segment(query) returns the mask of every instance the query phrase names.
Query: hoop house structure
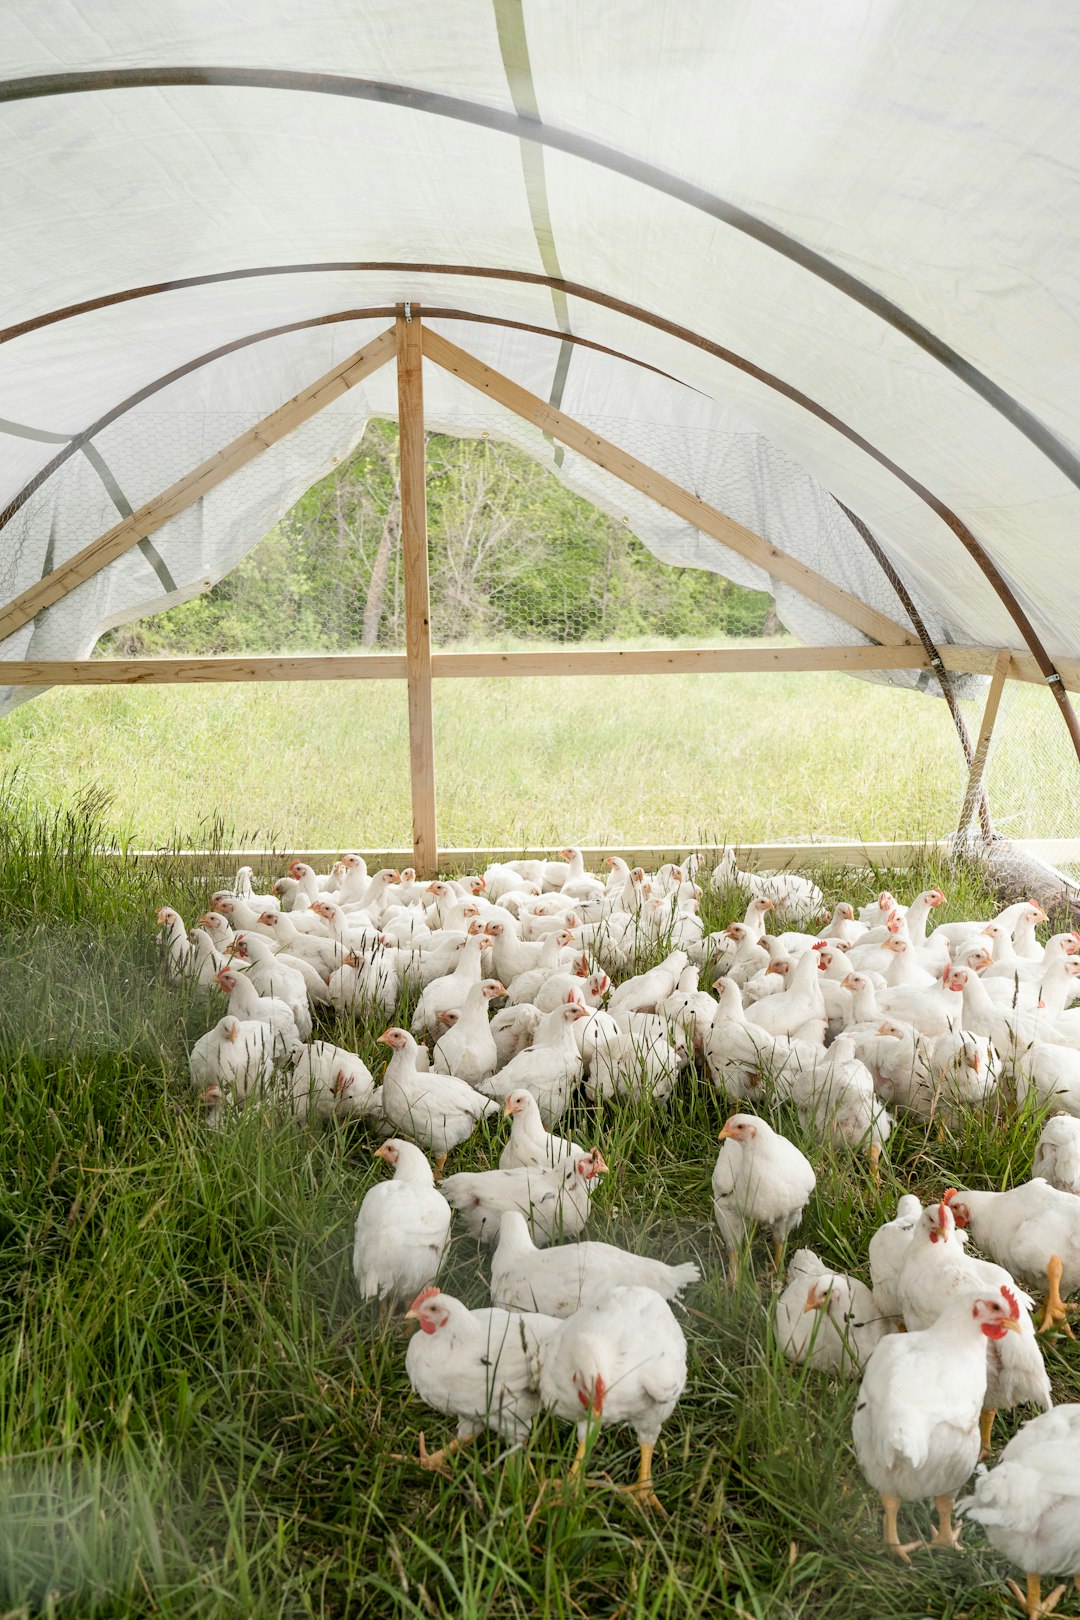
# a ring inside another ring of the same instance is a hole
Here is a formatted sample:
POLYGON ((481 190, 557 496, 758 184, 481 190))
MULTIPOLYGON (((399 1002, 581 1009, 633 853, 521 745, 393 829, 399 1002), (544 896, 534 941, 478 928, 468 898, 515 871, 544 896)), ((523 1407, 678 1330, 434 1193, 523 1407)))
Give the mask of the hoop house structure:
POLYGON ((85 7, 14 0, 5 10, 0 122, 7 202, 0 252, 0 648, 4 708, 55 682, 379 676, 409 679, 416 864, 437 864, 430 681, 453 675, 622 667, 843 669, 887 678, 953 704, 994 676, 962 816, 975 816, 992 722, 1006 679, 1047 685, 1079 756, 1080 623, 1080 392, 1075 385, 1080 282, 1072 189, 1078 25, 1073 7, 994 4, 932 12, 908 0, 854 16, 843 7, 490 0, 328 0, 307 20, 272 0, 251 20, 207 1, 85 7), (574 489, 625 520, 657 556, 770 592, 801 650, 605 655, 432 654, 428 631, 423 426, 450 428, 480 400, 491 432, 523 447, 574 489), (404 654, 295 660, 88 662, 102 631, 189 598, 226 574, 305 490, 354 449, 372 415, 401 418, 407 636, 404 654))

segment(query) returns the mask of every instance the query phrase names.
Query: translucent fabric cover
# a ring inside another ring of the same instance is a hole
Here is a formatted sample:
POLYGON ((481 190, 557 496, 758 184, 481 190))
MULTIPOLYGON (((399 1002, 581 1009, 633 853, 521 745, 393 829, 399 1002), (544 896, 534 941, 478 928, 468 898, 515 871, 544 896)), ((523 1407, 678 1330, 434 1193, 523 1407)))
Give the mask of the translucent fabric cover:
MULTIPOLYGON (((909 0, 858 9, 836 4, 532 0, 324 0, 301 11, 286 2, 6 0, 0 44, 7 99, 0 101, 0 283, 5 331, 54 310, 64 318, 9 333, 0 346, 0 509, 19 504, 0 533, 0 600, 7 601, 389 325, 388 313, 259 337, 278 328, 403 302, 547 328, 551 336, 431 314, 433 327, 911 630, 894 588, 838 502, 863 519, 892 563, 936 642, 1024 647, 1010 614, 932 502, 954 510, 1010 584, 1051 654, 1077 656, 1080 398, 1075 379, 1080 282, 1074 185, 1080 17, 1065 1, 1021 9, 998 0, 933 9, 909 0), (102 74, 173 69, 283 73, 269 83, 103 84, 102 74), (72 437, 144 390, 27 497, 24 491, 72 437), (629 312, 626 305, 696 334, 761 368, 758 374, 629 312), (236 272, 245 274, 111 302, 118 292, 236 272), (11 81, 70 74, 45 96, 11 81), (159 387, 158 381, 225 346, 253 339, 159 387), (624 359, 559 341, 564 332, 607 346, 624 359)), ((354 448, 370 415, 396 413, 393 367, 377 374, 0 644, 0 659, 85 657, 103 629, 181 600, 227 572, 305 489, 354 448)), ((429 364, 424 379, 430 426, 507 437, 629 525, 659 557, 774 591, 782 621, 808 644, 862 643, 860 632, 429 364)))

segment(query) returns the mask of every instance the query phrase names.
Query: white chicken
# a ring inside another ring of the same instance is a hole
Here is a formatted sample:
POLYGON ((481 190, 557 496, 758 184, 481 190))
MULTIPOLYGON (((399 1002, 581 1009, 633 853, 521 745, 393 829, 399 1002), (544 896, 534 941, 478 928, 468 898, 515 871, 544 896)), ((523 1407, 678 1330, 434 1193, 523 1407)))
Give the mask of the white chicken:
POLYGON ((756 1224, 769 1228, 773 1241, 773 1263, 778 1273, 784 1241, 798 1224, 817 1183, 814 1170, 800 1150, 759 1117, 737 1113, 728 1119, 720 1134, 721 1148, 712 1175, 713 1211, 728 1253, 729 1281, 737 1281, 739 1251, 756 1224))
POLYGON ((693 1262, 673 1266, 602 1242, 586 1240, 539 1249, 532 1241, 525 1218, 517 1209, 504 1212, 491 1265, 491 1297, 494 1304, 521 1310, 536 1310, 562 1318, 593 1302, 614 1286, 641 1286, 650 1288, 668 1300, 678 1297, 685 1288, 700 1280, 700 1271, 693 1262))
POLYGON ((590 1190, 595 1178, 608 1170, 600 1151, 593 1150, 579 1159, 566 1161, 551 1167, 534 1167, 459 1173, 446 1178, 440 1189, 451 1205, 461 1211, 466 1226, 478 1240, 490 1244, 497 1242, 502 1214, 509 1209, 521 1210, 530 1224, 535 1241, 543 1246, 555 1240, 574 1238, 585 1228, 590 1212, 590 1190))
POLYGON ((428 1453, 422 1431, 419 1437, 419 1463, 425 1469, 443 1471, 446 1458, 489 1427, 505 1440, 517 1445, 526 1439, 541 1402, 534 1392, 536 1359, 547 1339, 559 1325, 556 1320, 533 1313, 513 1313, 498 1309, 470 1310, 458 1300, 431 1287, 417 1295, 405 1316, 419 1322, 420 1330, 410 1339, 406 1355, 406 1372, 414 1392, 432 1408, 458 1417, 456 1438, 436 1453, 428 1453))
POLYGON ((905 1563, 910 1563, 909 1552, 922 1543, 901 1543, 896 1520, 901 1503, 933 1497, 939 1520, 930 1544, 956 1548, 960 1543, 952 1515, 954 1497, 975 1466, 980 1448, 979 1418, 987 1383, 987 1345, 999 1346, 1007 1334, 1019 1332, 1019 1307, 1006 1291, 991 1293, 985 1290, 965 1291, 927 1329, 884 1337, 871 1354, 859 1392, 853 1419, 853 1437, 858 1461, 868 1482, 879 1492, 884 1507, 884 1544, 905 1563))
POLYGON ((968 1230, 976 1246, 1028 1286, 1040 1287, 1044 1276, 1050 1284, 1040 1330, 1045 1331, 1060 1323, 1072 1338, 1062 1291, 1068 1294, 1080 1289, 1080 1197, 1058 1189, 1038 1178, 1002 1192, 950 1189, 944 1196, 958 1227, 968 1230))
POLYGON ((369 1069, 357 1055, 330 1042, 319 1041, 303 1046, 294 1056, 294 1064, 289 1086, 292 1109, 297 1118, 305 1119, 311 1114, 320 1119, 339 1118, 366 1114, 374 1092, 374 1081, 369 1069))
POLYGON ((1066 1588, 1063 1583, 1042 1599, 1041 1575, 1069 1575, 1080 1589, 1080 1404, 1062 1405, 1027 1422, 1007 1444, 995 1468, 981 1471, 970 1495, 957 1503, 957 1512, 982 1525, 992 1546, 1026 1573, 1026 1592, 1011 1580, 1007 1584, 1030 1620, 1041 1620, 1053 1611, 1066 1588))
MULTIPOLYGON (((230 967, 220 970, 215 976, 215 982, 228 998, 228 1011, 241 1020, 261 1022, 268 1027, 275 1053, 285 1055, 301 1042, 302 1036, 290 1006, 279 998, 270 996, 260 996, 246 975, 230 967)), ((306 1034, 311 1033, 311 1021, 309 1013, 306 1019, 306 1034)))
POLYGON ((547 1167, 585 1156, 587 1150, 569 1139, 550 1134, 545 1130, 539 1107, 533 1094, 523 1089, 510 1093, 504 1104, 503 1113, 512 1120, 510 1136, 500 1155, 499 1168, 504 1170, 516 1168, 547 1167))
MULTIPOLYGON (((432 1054, 432 1066, 436 1071, 455 1075, 472 1085, 494 1073, 498 1063, 498 1051, 489 1027, 488 1008, 492 1000, 505 994, 505 988, 499 979, 485 979, 472 986, 466 997, 461 1011, 439 1037, 432 1054)), ((449 1018, 449 1012, 438 1016, 449 1018)))
POLYGON ((540 1404, 578 1427, 578 1447, 571 1473, 575 1477, 582 1468, 591 1427, 626 1422, 632 1425, 640 1448, 639 1476, 631 1492, 642 1506, 660 1507, 652 1482, 652 1454, 663 1423, 674 1409, 686 1384, 686 1341, 669 1305, 649 1287, 617 1286, 566 1319, 544 1339, 538 1351, 540 1404))
POLYGON ((426 1150, 436 1154, 436 1172, 441 1174, 450 1151, 468 1139, 482 1118, 498 1115, 498 1105, 481 1095, 464 1081, 449 1075, 420 1070, 417 1065, 418 1045, 408 1032, 400 1028, 390 1028, 379 1037, 379 1041, 391 1047, 393 1054, 385 1072, 379 1096, 383 1115, 392 1128, 412 1137, 426 1150))
POLYGON ((899 1273, 916 1224, 922 1213, 922 1205, 914 1194, 903 1194, 898 1201, 896 1217, 878 1228, 869 1240, 869 1266, 874 1297, 884 1317, 897 1322, 902 1320, 903 1308, 899 1290, 899 1273))
POLYGON ((352 1268, 362 1298, 381 1302, 411 1300, 419 1290, 436 1279, 449 1243, 452 1211, 435 1188, 433 1172, 424 1154, 412 1143, 391 1137, 374 1152, 394 1170, 393 1179, 374 1184, 365 1194, 355 1223, 352 1268))
POLYGON ((193 1085, 201 1091, 215 1084, 241 1104, 251 1095, 269 1087, 274 1075, 273 1035, 268 1025, 256 1020, 242 1020, 228 1013, 194 1044, 189 1055, 189 1066, 193 1085))
POLYGON ((789 1361, 852 1378, 861 1371, 875 1346, 893 1326, 881 1309, 870 1289, 857 1279, 831 1270, 809 1249, 799 1249, 793 1257, 788 1270, 788 1281, 776 1304, 776 1336, 782 1352, 789 1361))
POLYGON ((576 1004, 562 1004, 550 1013, 542 1015, 531 1044, 493 1075, 477 1081, 477 1090, 485 1096, 503 1100, 513 1091, 526 1088, 536 1097, 545 1126, 550 1129, 562 1116, 568 1106, 571 1088, 581 1076, 582 1060, 573 1031, 574 1023, 589 1016, 589 1010, 576 1004))
POLYGON ((955 1218, 945 1200, 924 1209, 915 1226, 899 1272, 899 1290, 905 1324, 909 1330, 927 1328, 959 1296, 988 1289, 996 1294, 1003 1286, 1018 1303, 1017 1332, 1004 1342, 992 1344, 987 1360, 986 1404, 981 1422, 983 1448, 989 1452, 995 1411, 1033 1402, 1046 1410, 1052 1403, 1050 1384, 1030 1315, 1032 1300, 1017 1286, 1011 1274, 998 1265, 968 1255, 957 1238, 955 1218))
POLYGON ((1032 1177, 1041 1177, 1061 1190, 1080 1195, 1080 1120, 1068 1115, 1059 1115, 1049 1119, 1043 1129, 1036 1148, 1032 1168, 1032 1177))

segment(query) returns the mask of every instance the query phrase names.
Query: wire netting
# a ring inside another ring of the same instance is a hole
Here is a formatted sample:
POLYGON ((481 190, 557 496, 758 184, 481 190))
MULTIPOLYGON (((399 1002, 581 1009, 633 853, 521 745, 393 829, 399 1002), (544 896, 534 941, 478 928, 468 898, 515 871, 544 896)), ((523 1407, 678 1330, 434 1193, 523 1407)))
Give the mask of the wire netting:
MULTIPOLYGON (((1010 680, 1006 683, 992 737, 984 781, 995 833, 1014 841, 1048 841, 1055 844, 1080 838, 1077 815, 1080 804, 1080 765, 1056 701, 1046 686, 1010 680)), ((1074 856, 1067 850, 1050 848, 1039 851, 1051 864, 1074 875, 1080 875, 1080 847, 1074 856)), ((981 708, 970 704, 969 725, 974 738, 978 733, 981 708)))
MULTIPOLYGON (((569 486, 550 476, 561 450, 522 422, 507 445, 504 416, 483 411, 445 413, 427 441, 432 636, 435 648, 689 644, 782 633, 783 597, 753 588, 768 576, 687 524, 664 530, 662 561, 637 536, 655 533, 656 503, 576 457, 569 486)), ((229 478, 183 523, 141 543, 129 604, 113 618, 127 618, 163 596, 175 605, 109 630, 95 656, 195 656, 403 649, 405 633, 397 424, 373 418, 358 443, 358 424, 327 411, 268 452, 301 488, 313 462, 329 469, 222 580, 213 573, 214 535, 259 512, 255 473, 229 478)), ((51 535, 41 555, 43 511, 63 513, 67 554, 94 538, 161 489, 160 464, 190 468, 252 424, 243 414, 162 412, 142 414, 139 438, 107 435, 66 463, 7 525, 0 550, 0 597, 9 598, 54 564, 51 535)), ((802 470, 753 434, 720 435, 608 416, 585 424, 646 462, 661 460, 674 478, 760 533, 782 521, 797 552, 827 574, 829 537, 844 520, 802 470)), ((965 781, 960 751, 943 705, 912 698, 914 709, 896 721, 904 755, 894 814, 868 813, 864 766, 845 745, 839 761, 860 784, 847 811, 833 802, 795 827, 773 818, 757 834, 772 839, 949 836, 965 781)), ((1012 839, 1062 840, 1072 837, 1080 771, 1053 698, 1040 687, 1008 683, 985 778, 994 828, 1012 839)), ((792 760, 827 746, 826 682, 797 679, 783 690, 770 678, 781 735, 774 771, 784 771, 783 741, 790 737, 792 760)), ((614 685, 603 697, 604 747, 593 723, 589 762, 610 776, 619 742, 641 719, 641 693, 623 699, 614 685)), ((747 701, 760 709, 759 753, 773 753, 778 741, 760 690, 746 683, 747 701)), ((717 802, 688 834, 743 835, 717 802)), ((963 709, 973 738, 978 734, 984 683, 966 683, 963 709)), ((69 597, 37 619, 74 611, 69 597)), ((605 813, 595 804, 589 818, 601 836, 605 813)), ((659 765, 660 780, 674 771, 670 758, 659 765)))

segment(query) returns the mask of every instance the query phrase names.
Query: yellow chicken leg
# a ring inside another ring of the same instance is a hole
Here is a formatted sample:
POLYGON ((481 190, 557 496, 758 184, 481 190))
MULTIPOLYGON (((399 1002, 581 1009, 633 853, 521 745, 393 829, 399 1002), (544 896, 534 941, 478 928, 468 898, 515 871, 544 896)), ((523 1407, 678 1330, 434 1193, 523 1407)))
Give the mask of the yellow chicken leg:
POLYGON ((444 1177, 446 1163, 448 1156, 448 1151, 435 1156, 433 1175, 436 1182, 439 1181, 444 1177))
POLYGON ((884 1511, 883 1539, 888 1549, 905 1564, 910 1564, 911 1560, 908 1555, 911 1551, 923 1546, 922 1541, 915 1541, 905 1544, 900 1543, 897 1519, 902 1500, 898 1497, 881 1493, 881 1499, 884 1511))
POLYGON ((666 1516, 666 1511, 653 1490, 652 1479, 652 1461, 655 1445, 640 1443, 639 1481, 630 1490, 641 1506, 651 1508, 666 1516))
POLYGON ((420 1432, 418 1439, 418 1464, 423 1470, 440 1472, 447 1477, 453 1477, 444 1465, 445 1460, 463 1446, 472 1442, 473 1436, 460 1436, 451 1441, 443 1448, 431 1454, 427 1451, 424 1433, 420 1432))
POLYGON ((950 1496, 935 1496, 934 1501, 938 1522, 932 1532, 930 1545, 944 1547, 961 1551, 960 1533, 952 1518, 953 1500, 950 1496))
POLYGON ((1068 1307, 1061 1297, 1060 1286, 1063 1269, 1062 1259, 1055 1255, 1047 1261, 1046 1272, 1049 1284, 1049 1290, 1044 1306, 1043 1316, 1039 1328, 1039 1332, 1045 1332, 1060 1323, 1070 1338, 1075 1337, 1068 1322, 1068 1307))
MULTIPOLYGON (((1015 1581, 1008 1579, 1007 1584, 1029 1620, 1042 1620, 1053 1611, 1066 1588, 1064 1582, 1053 1590, 1044 1601, 1041 1596, 1041 1578, 1038 1573, 1028 1572, 1026 1576, 1026 1594, 1015 1581)), ((1080 1582, 1076 1582, 1079 1590, 1080 1582)))
POLYGON ((996 1415, 996 1410, 983 1409, 980 1415, 980 1429, 981 1443, 980 1460, 989 1455, 992 1449, 991 1440, 993 1426, 996 1415))

